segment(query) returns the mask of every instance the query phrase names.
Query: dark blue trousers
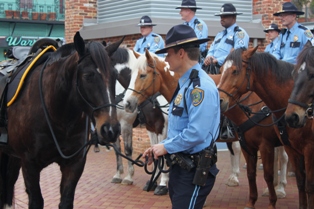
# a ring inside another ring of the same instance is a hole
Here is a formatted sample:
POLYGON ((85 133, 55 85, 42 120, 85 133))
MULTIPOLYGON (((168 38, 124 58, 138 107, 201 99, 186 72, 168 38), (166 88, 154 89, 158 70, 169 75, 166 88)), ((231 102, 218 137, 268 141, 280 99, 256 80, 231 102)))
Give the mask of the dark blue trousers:
POLYGON ((171 169, 169 175, 169 180, 168 184, 169 190, 169 194, 172 204, 172 209, 202 209, 208 195, 211 191, 214 185, 216 179, 216 175, 217 175, 219 171, 215 164, 210 170, 207 181, 205 186, 199 186, 192 183, 196 169, 194 167, 190 172, 180 167, 179 165, 175 164, 171 169))

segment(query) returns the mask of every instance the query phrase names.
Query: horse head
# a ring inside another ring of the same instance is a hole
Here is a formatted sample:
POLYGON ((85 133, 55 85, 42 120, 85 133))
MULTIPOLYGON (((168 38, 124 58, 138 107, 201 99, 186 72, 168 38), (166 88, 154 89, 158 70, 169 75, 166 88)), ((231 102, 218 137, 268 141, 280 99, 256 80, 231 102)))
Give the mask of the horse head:
POLYGON ((230 52, 221 68, 222 73, 218 87, 220 93, 220 97, 221 111, 224 112, 228 110, 230 105, 231 106, 236 103, 239 98, 245 93, 250 90, 250 87, 253 80, 250 75, 250 59, 256 51, 257 47, 246 50, 240 49, 234 50, 230 52))
POLYGON ((162 59, 146 50, 146 52, 138 57, 138 61, 132 73, 129 88, 126 93, 124 101, 126 111, 132 112, 136 109, 138 104, 140 104, 153 95, 158 92, 160 92, 163 81, 161 75, 167 66, 167 63, 162 60, 162 59))
POLYGON ((295 128, 299 128, 305 126, 307 119, 313 119, 314 86, 314 62, 313 58, 314 54, 314 46, 308 41, 301 52, 298 56, 296 65, 292 74, 294 79, 294 85, 290 97, 288 101, 289 102, 285 113, 285 118, 289 126, 295 128))
POLYGON ((112 53, 118 48, 121 42, 110 45, 110 47, 105 48, 101 43, 93 41, 86 43, 84 41, 78 32, 77 32, 74 38, 74 45, 79 57, 77 64, 75 83, 78 94, 78 99, 83 110, 91 119, 97 132, 99 143, 104 144, 110 142, 115 142, 120 133, 120 125, 117 119, 115 100, 115 87, 116 75, 111 67, 109 56, 112 53))

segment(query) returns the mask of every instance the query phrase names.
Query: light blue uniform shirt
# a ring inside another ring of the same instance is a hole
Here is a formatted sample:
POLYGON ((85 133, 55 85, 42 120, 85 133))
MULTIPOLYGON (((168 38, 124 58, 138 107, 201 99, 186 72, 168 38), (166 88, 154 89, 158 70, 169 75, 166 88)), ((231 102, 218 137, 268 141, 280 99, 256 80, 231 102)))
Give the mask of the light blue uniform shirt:
POLYGON ((288 30, 282 35, 280 36, 282 37, 280 42, 281 42, 280 48, 279 48, 275 50, 273 55, 278 59, 294 64, 296 64, 298 54, 301 52, 304 46, 309 39, 312 43, 313 46, 313 35, 309 29, 301 25, 297 22, 296 22, 290 30, 290 35, 288 36, 288 30))
POLYGON ((249 43, 249 36, 245 30, 243 28, 239 27, 237 28, 242 31, 235 31, 235 27, 237 27, 236 23, 226 29, 227 33, 225 35, 225 30, 222 31, 217 34, 208 51, 207 56, 212 56, 217 59, 219 65, 221 66, 230 52, 232 48, 236 49, 241 48, 246 48, 247 50, 249 43))
POLYGON ((280 43, 281 45, 280 39, 281 41, 280 35, 274 39, 271 43, 267 45, 264 51, 265 52, 267 52, 273 55, 275 54, 273 53, 277 50, 276 49, 280 48, 280 43))
MULTIPOLYGON (((203 20, 200 19, 195 16, 188 22, 186 22, 183 24, 189 25, 195 32, 198 39, 201 39, 208 38, 208 28, 206 24, 203 20)), ((207 49, 207 42, 200 44, 200 51, 203 52, 207 49)))
MULTIPOLYGON (((145 53, 146 47, 150 52, 154 53, 158 50, 164 48, 164 41, 161 36, 155 33, 151 32, 150 34, 137 40, 136 43, 134 47, 134 51, 135 51, 142 54, 145 53), (145 42, 144 40, 145 38, 145 42)), ((157 54, 158 56, 163 57, 164 57, 164 54, 157 54)))
POLYGON ((171 103, 169 108, 168 125, 168 131, 167 138, 160 143, 164 144, 166 150, 170 154, 181 152, 188 154, 193 154, 199 152, 209 146, 212 140, 216 140, 219 134, 220 112, 220 97, 216 86, 213 80, 207 75, 205 71, 201 69, 200 65, 197 64, 190 69, 179 79, 180 89, 178 93, 171 103), (194 94, 191 94, 194 88, 192 82, 189 86, 190 81, 189 76, 193 68, 199 71, 200 86, 195 87, 194 94), (188 112, 185 108, 184 101, 185 99, 188 112), (183 93, 187 87, 186 94, 183 93))

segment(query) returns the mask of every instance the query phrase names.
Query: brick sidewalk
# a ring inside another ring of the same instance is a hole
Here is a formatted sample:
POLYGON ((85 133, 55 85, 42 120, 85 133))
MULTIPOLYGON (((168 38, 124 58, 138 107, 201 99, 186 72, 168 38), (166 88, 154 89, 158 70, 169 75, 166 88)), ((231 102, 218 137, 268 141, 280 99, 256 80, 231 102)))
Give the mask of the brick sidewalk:
MULTIPOLYGON (((145 172, 143 168, 135 167, 134 183, 130 186, 109 183, 115 172, 116 164, 114 151, 108 151, 102 147, 100 153, 95 153, 91 150, 88 155, 87 161, 84 172, 77 187, 75 199, 74 208, 79 209, 101 208, 110 209, 162 209, 171 208, 171 204, 168 195, 164 196, 156 196, 151 192, 142 191, 142 187, 150 177, 145 172)), ((243 156, 241 159, 241 172, 239 177, 240 187, 229 187, 225 185, 230 173, 230 162, 229 153, 221 150, 218 154, 218 161, 217 166, 220 170, 216 183, 211 193, 208 197, 205 209, 212 209, 225 208, 232 209, 243 209, 248 199, 248 182, 246 178, 246 170, 242 168, 244 161, 243 156)), ((54 209, 58 208, 59 198, 60 170, 57 164, 53 164, 43 170, 41 174, 41 185, 46 209, 54 209)), ((277 209, 293 209, 298 208, 298 197, 295 178, 287 177, 288 183, 286 190, 287 195, 285 199, 279 199, 277 202, 277 209)), ((16 195, 16 209, 28 208, 27 205, 28 200, 25 191, 24 184, 21 173, 17 182, 15 191, 16 195)), ((256 204, 256 208, 267 208, 268 204, 268 197, 260 196, 266 187, 266 183, 263 179, 263 171, 258 170, 257 174, 257 178, 259 197, 256 204)), ((126 163, 124 159, 125 170, 126 168, 126 163)))

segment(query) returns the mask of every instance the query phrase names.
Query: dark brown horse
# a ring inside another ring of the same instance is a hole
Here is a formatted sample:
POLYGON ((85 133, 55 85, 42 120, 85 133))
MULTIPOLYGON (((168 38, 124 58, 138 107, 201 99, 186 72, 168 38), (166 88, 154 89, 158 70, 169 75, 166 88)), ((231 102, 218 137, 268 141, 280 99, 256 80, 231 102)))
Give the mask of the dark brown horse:
MULTIPOLYGON (((88 140, 91 119, 98 137, 93 137, 101 144, 115 142, 120 133, 120 124, 118 123, 114 101, 116 76, 111 66, 109 57, 119 46, 120 42, 114 44, 106 50, 104 46, 97 42, 90 42, 86 44, 78 32, 74 37, 74 43, 64 45, 56 51, 46 55, 47 59, 37 63, 35 68, 30 70, 24 81, 21 91, 13 102, 7 107, 8 122, 7 126, 9 139, 7 144, 0 147, 2 152, 1 159, 1 185, 1 207, 12 204, 13 190, 7 190, 8 186, 7 182, 12 182, 8 187, 12 189, 18 175, 19 166, 21 166, 26 189, 29 199, 29 208, 36 209, 44 208, 44 203, 39 183, 41 170, 52 163, 58 163, 62 174, 60 186, 60 199, 59 208, 72 209, 76 186, 83 172, 86 160, 86 153, 88 149, 84 148, 88 140), (6 176, 5 171, 9 172, 6 176)), ((12 88, 10 83, 8 89, 12 88)))
POLYGON ((221 100, 221 109, 227 109, 231 103, 239 98, 248 91, 254 91, 267 105, 271 109, 274 116, 274 123, 278 123, 278 128, 276 127, 277 134, 285 145, 285 149, 295 169, 299 195, 299 208, 304 209, 309 209, 314 208, 314 169, 313 165, 314 161, 314 144, 313 135, 311 129, 311 122, 307 123, 304 127, 297 129, 290 128, 285 125, 284 114, 292 89, 294 83, 291 74, 294 68, 294 65, 278 60, 268 53, 256 53, 257 47, 245 51, 238 49, 230 53, 223 66, 223 71, 221 80, 218 87, 227 93, 221 100))
MULTIPOLYGON (((313 57, 314 53, 314 47, 309 40, 304 48, 298 56, 296 65, 293 73, 294 81, 294 85, 285 114, 286 120, 290 127, 298 128, 303 126, 307 123, 307 119, 312 120, 313 118, 314 91, 314 84, 313 80, 314 76, 314 61, 313 57)), ((314 125, 314 123, 311 124, 314 125)))
MULTIPOLYGON (((127 92, 125 102, 125 107, 131 111, 135 109, 137 105, 144 101, 148 97, 158 91, 162 93, 169 102, 178 83, 178 76, 169 71, 166 63, 156 56, 146 52, 145 55, 140 55, 137 70, 132 76, 130 88, 135 88, 133 92, 127 92)), ((247 162, 247 172, 250 188, 250 198, 246 208, 253 208, 258 196, 257 195, 256 174, 257 152, 260 149, 264 165, 264 175, 269 189, 270 199, 269 208, 275 208, 275 204, 277 199, 273 184, 274 168, 274 149, 277 140, 278 143, 279 141, 273 127, 263 127, 255 126, 253 122, 253 127, 250 128, 243 133, 244 138, 246 147, 243 150, 244 155, 247 162), (260 139, 257 135, 263 136, 260 139)), ((239 126, 248 121, 248 117, 239 106, 235 106, 224 113, 239 126)), ((252 112, 257 112, 266 105, 254 94, 245 95, 241 102, 242 105, 248 105, 252 112)), ((286 183, 285 175, 278 188, 278 192, 285 196, 284 187, 286 183)), ((264 124, 271 123, 271 117, 265 117, 265 119, 260 122, 255 122, 264 124)), ((217 84, 221 75, 211 75, 217 84)))

